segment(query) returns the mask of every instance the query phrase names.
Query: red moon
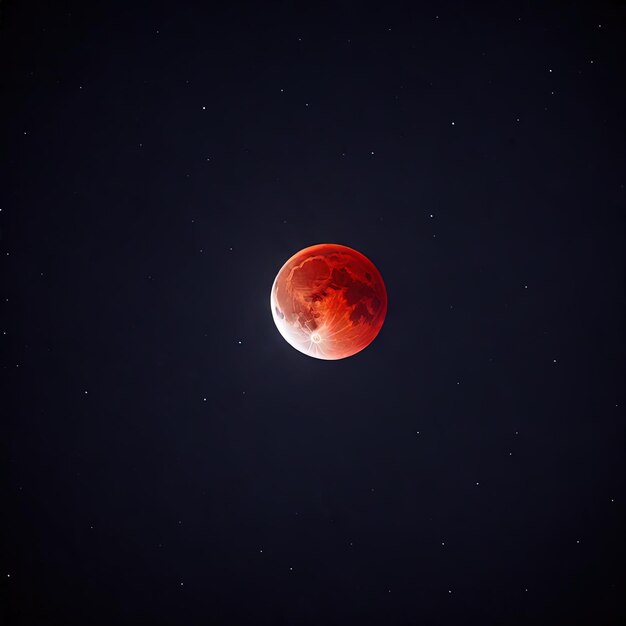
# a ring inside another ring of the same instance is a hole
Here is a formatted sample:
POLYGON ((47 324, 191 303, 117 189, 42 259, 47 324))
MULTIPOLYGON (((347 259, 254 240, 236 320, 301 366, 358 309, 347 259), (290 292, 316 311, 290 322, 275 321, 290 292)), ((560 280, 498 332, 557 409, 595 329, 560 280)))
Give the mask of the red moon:
POLYGON ((383 280, 378 270, 370 260, 358 251, 339 244, 318 244, 301 250, 290 258, 279 271, 272 286, 270 300, 273 319, 283 338, 295 349, 311 357, 327 360, 338 360, 354 355, 369 345, 378 334, 384 322, 387 310, 387 295, 383 280))

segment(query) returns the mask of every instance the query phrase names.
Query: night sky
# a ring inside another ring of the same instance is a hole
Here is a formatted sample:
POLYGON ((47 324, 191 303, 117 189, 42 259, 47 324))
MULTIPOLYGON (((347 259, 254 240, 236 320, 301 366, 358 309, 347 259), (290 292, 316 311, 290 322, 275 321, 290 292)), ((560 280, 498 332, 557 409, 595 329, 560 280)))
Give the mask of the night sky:
POLYGON ((626 91, 624 76, 626 8, 618 3, 360 3, 166 3, 14 2, 0 4, 0 443, 0 625, 277 626, 625 624, 624 244, 626 91), (296 352, 276 331, 269 305, 270 286, 284 261, 306 246, 328 241, 356 248, 375 263, 385 280, 389 301, 385 325, 369 348, 345 360, 321 361, 296 352))

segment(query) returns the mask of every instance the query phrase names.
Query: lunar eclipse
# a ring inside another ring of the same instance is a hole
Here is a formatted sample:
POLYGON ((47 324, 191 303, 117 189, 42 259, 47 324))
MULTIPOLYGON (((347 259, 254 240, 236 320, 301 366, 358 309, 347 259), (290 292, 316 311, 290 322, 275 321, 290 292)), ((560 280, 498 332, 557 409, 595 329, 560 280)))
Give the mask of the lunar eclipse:
POLYGON ((279 271, 272 286, 270 300, 273 319, 283 338, 295 349, 311 357, 326 360, 338 360, 354 355, 368 346, 378 334, 384 322, 387 309, 387 295, 383 279, 374 264, 363 254, 349 247, 337 244, 326 243, 307 247, 291 257, 279 271))

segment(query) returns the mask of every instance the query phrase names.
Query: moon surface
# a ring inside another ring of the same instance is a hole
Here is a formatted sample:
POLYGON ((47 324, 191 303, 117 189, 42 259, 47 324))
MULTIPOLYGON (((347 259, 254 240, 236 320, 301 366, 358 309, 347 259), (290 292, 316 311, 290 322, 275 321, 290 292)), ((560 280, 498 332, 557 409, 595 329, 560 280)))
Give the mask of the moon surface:
POLYGON ((326 360, 338 360, 354 355, 369 345, 378 334, 384 322, 387 310, 387 296, 383 279, 374 264, 363 254, 349 247, 337 244, 325 243, 308 247, 296 253, 285 263, 276 276, 271 290, 270 303, 274 321, 283 338, 295 349, 311 357, 326 360))

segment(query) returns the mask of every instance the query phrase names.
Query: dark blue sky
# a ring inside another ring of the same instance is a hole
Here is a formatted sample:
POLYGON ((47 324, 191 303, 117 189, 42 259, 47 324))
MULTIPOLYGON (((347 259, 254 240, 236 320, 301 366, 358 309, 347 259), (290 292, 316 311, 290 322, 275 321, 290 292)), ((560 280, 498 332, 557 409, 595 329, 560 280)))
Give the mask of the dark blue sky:
POLYGON ((619 624, 624 618, 624 245, 625 13, 616 3, 536 3, 526 6, 449 3, 127 3, 97 7, 90 3, 25 1, 0 4, 1 163, 0 242, 1 485, 0 620, 9 625, 276 625, 619 624), (359 249, 376 264, 386 283, 390 307, 381 334, 365 351, 341 362, 318 361, 298 353, 281 338, 272 321, 268 295, 277 270, 298 249, 331 241, 359 249))

